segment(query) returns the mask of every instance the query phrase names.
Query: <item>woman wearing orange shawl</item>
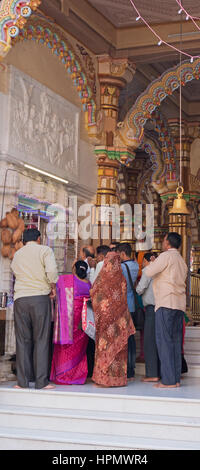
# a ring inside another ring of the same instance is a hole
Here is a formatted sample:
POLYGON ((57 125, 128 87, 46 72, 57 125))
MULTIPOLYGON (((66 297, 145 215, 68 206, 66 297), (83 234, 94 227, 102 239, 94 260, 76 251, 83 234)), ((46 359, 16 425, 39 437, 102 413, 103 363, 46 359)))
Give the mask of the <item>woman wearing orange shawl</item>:
POLYGON ((127 305, 126 281, 122 273, 120 258, 119 254, 110 251, 105 257, 104 264, 90 292, 95 316, 96 333, 95 342, 95 362, 92 380, 98 384, 106 387, 123 386, 127 385, 127 367, 128 345, 128 339, 130 335, 135 334, 135 329, 127 305))

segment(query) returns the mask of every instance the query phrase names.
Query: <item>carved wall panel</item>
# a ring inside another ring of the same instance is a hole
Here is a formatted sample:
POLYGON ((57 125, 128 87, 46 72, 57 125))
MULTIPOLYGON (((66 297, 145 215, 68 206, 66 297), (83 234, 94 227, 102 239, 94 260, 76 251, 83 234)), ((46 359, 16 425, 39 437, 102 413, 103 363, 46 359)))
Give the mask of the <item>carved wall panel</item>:
POLYGON ((26 75, 12 66, 10 66, 11 73, 10 82, 10 115, 9 138, 9 154, 16 158, 67 179, 74 181, 78 180, 78 153, 79 131, 79 122, 80 110, 75 106, 30 77, 26 75))

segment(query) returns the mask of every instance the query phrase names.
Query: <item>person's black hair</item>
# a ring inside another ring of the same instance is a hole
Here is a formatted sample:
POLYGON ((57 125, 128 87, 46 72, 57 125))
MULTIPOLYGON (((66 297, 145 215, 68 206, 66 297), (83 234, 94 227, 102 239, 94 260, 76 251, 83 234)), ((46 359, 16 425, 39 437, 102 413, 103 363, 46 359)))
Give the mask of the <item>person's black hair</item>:
POLYGON ((151 261, 151 257, 153 257, 153 256, 157 258, 157 253, 152 252, 148 252, 144 254, 144 259, 146 259, 149 263, 151 261))
POLYGON ((41 235, 40 231, 35 228, 30 228, 32 229, 28 229, 24 230, 23 235, 23 243, 26 244, 28 242, 33 241, 37 241, 38 239, 41 235))
POLYGON ((87 249, 89 248, 83 247, 82 250, 86 257, 87 259, 89 257, 94 258, 94 253, 92 253, 87 249))
POLYGON ((126 256, 131 258, 132 250, 131 245, 128 243, 122 243, 117 246, 117 251, 121 253, 122 252, 123 252, 127 255, 126 256))
POLYGON ((105 245, 101 245, 97 247, 96 252, 97 250, 97 255, 103 254, 104 256, 108 255, 106 254, 112 250, 108 247, 110 246, 105 245))
POLYGON ((85 279, 87 276, 87 272, 88 266, 86 262, 81 260, 75 263, 75 268, 77 276, 81 279, 85 279))
POLYGON ((174 248, 178 249, 181 245, 182 239, 181 235, 176 232, 169 232, 167 235, 166 239, 167 239, 171 247, 174 248))
POLYGON ((111 244, 111 245, 115 245, 111 248, 110 249, 111 252, 117 251, 117 246, 118 248, 119 243, 115 242, 117 243, 114 242, 112 243, 111 244))

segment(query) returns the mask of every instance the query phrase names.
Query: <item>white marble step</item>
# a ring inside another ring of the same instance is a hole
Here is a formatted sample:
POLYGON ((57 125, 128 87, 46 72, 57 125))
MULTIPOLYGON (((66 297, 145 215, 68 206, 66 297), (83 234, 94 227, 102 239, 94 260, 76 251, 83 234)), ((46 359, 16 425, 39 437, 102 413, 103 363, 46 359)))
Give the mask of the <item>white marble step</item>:
MULTIPOLYGON (((188 378, 200 378, 200 364, 196 364, 190 363, 188 361, 188 370, 187 374, 186 374, 188 378)), ((186 359, 187 361, 187 357, 186 355, 186 359)))
MULTIPOLYGON (((184 373, 183 376, 184 378, 186 374, 187 377, 194 378, 200 378, 200 357, 197 355, 194 356, 187 353, 186 355, 185 353, 185 358, 187 362, 188 366, 188 371, 185 375, 184 373)), ((145 365, 142 363, 137 363, 136 366, 136 374, 140 376, 144 376, 145 374, 145 365)))
POLYGON ((192 351, 200 354, 200 339, 191 339, 189 340, 184 342, 184 352, 187 353, 188 351, 192 351))
POLYGON ((83 386, 59 386, 54 390, 45 391, 32 389, 24 390, 17 390, 13 388, 13 385, 0 387, 0 405, 7 406, 27 407, 56 409, 85 410, 107 412, 139 413, 154 415, 163 415, 193 417, 200 417, 200 392, 200 383, 199 379, 187 379, 183 380, 183 386, 179 388, 168 390, 160 390, 153 388, 153 384, 147 384, 141 383, 138 377, 136 381, 123 388, 107 389, 96 388, 91 384, 87 384, 83 386))
POLYGON ((66 432, 45 431, 37 429, 35 430, 31 430, 24 428, 4 428, 0 427, 0 449, 5 450, 76 450, 99 450, 155 450, 200 450, 200 445, 198 442, 178 441, 174 439, 164 439, 158 438, 154 439, 151 437, 147 438, 135 436, 111 436, 106 434, 102 435, 95 434, 66 432))
POLYGON ((57 409, 8 406, 4 406, 0 405, 0 417, 1 427, 22 428, 33 430, 39 429, 44 431, 49 429, 56 432, 76 432, 89 434, 93 433, 101 435, 105 434, 112 436, 132 436, 158 438, 163 435, 165 439, 187 440, 193 442, 199 442, 200 430, 200 417, 170 416, 158 416, 133 413, 91 411, 89 410, 81 411, 83 410, 57 409))
POLYGON ((200 368, 200 352, 196 351, 193 351, 187 350, 186 354, 185 352, 185 357, 187 361, 188 364, 198 365, 200 368))
POLYGON ((185 340, 194 339, 199 339, 200 341, 200 326, 190 327, 192 326, 187 327, 186 325, 185 336, 185 340))

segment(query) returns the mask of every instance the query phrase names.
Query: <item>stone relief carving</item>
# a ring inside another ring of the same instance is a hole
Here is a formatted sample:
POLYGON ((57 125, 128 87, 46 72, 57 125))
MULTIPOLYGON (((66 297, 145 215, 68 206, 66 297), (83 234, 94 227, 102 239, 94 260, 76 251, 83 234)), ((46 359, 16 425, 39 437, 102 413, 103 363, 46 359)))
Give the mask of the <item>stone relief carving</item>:
POLYGON ((29 163, 36 160, 45 162, 49 168, 53 167, 64 171, 73 177, 77 177, 78 173, 77 153, 78 149, 79 127, 79 110, 74 106, 31 78, 14 71, 13 75, 12 98, 12 112, 11 127, 10 131, 11 135, 11 147, 28 155, 29 159, 29 163))

